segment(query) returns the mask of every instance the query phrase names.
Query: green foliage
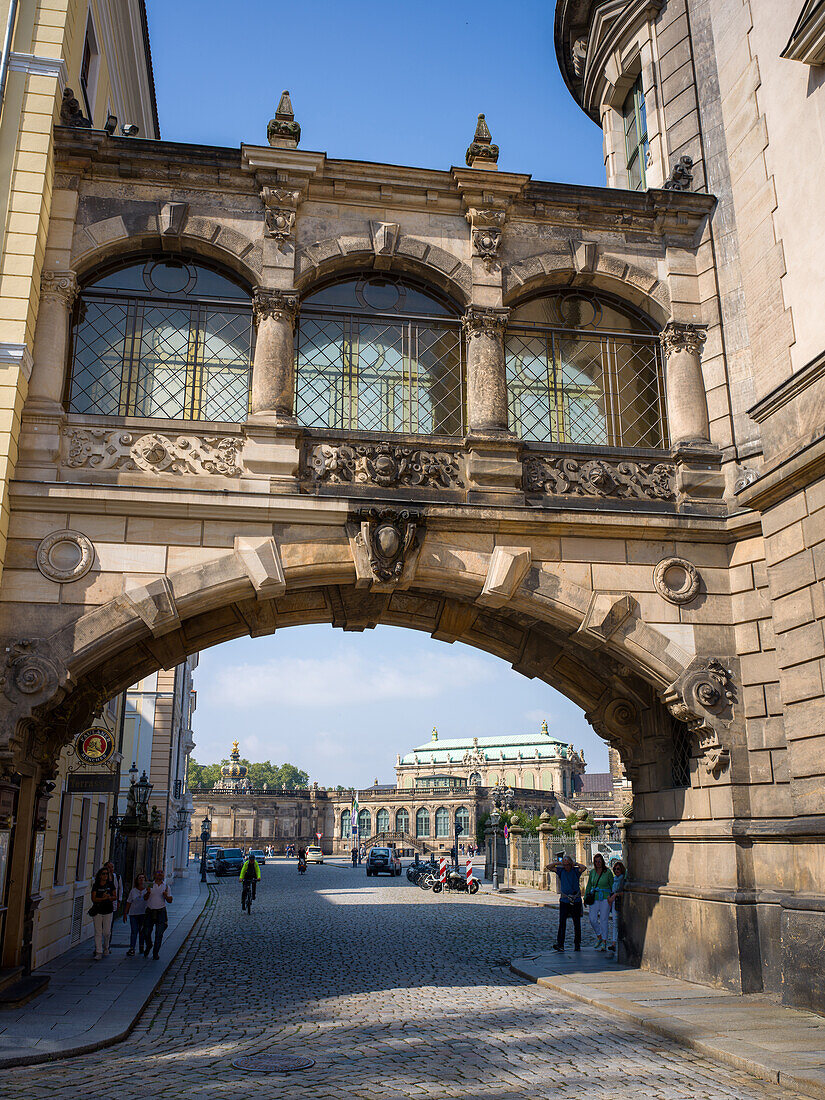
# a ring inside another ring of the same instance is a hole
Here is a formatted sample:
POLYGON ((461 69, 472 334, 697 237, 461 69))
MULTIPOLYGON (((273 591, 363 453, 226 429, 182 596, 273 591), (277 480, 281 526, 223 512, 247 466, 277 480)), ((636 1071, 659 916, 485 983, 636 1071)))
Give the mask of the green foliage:
MULTIPOLYGON (((272 788, 295 789, 308 787, 309 778, 308 773, 289 763, 278 765, 273 764, 269 761, 254 763, 242 757, 240 763, 248 768, 248 775, 254 787, 259 789, 266 785, 272 788)), ((190 758, 188 775, 190 788, 199 787, 212 788, 221 776, 221 767, 229 763, 229 759, 223 759, 218 763, 202 765, 190 758)))

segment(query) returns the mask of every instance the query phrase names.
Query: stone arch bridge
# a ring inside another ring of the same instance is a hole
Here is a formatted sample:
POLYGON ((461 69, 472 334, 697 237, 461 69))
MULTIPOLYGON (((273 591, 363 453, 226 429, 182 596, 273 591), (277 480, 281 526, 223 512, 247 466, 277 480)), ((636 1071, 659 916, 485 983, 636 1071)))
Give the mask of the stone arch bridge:
POLYGON ((778 988, 791 956, 787 913, 771 886, 762 849, 784 836, 759 775, 746 700, 751 685, 771 682, 771 653, 759 650, 758 622, 768 619, 759 515, 738 505, 733 486, 744 477, 731 452, 713 440, 726 413, 705 378, 719 354, 712 311, 700 294, 701 253, 712 197, 682 192, 606 193, 471 167, 441 172, 339 162, 284 146, 219 150, 117 139, 98 132, 57 129, 55 195, 28 398, 23 409, 0 610, 5 656, 0 703, 0 762, 17 789, 17 822, 3 960, 19 959, 26 917, 32 834, 61 750, 108 698, 148 673, 225 640, 316 622, 358 631, 389 623, 478 647, 567 694, 620 755, 635 794, 626 819, 632 857, 624 952, 648 966, 742 990, 778 988), (202 397, 241 382, 242 416, 217 420, 188 418, 174 386, 185 374, 202 397), (237 287, 229 301, 188 289, 210 268, 237 287), (404 296, 430 295, 433 316, 390 314, 404 296), (384 340, 378 367, 368 354, 378 318, 400 341, 384 340), (450 400, 455 433, 421 430, 450 400), (188 317, 189 352, 168 336, 173 312, 188 317), (127 270, 144 274, 135 283, 100 282, 127 270), (242 353, 243 312, 256 334, 242 353), (172 290, 159 283, 176 271, 189 273, 172 290), (355 303, 341 305, 335 287, 346 283, 355 303), (151 309, 163 317, 146 336, 151 309), (134 327, 117 329, 116 310, 134 327))

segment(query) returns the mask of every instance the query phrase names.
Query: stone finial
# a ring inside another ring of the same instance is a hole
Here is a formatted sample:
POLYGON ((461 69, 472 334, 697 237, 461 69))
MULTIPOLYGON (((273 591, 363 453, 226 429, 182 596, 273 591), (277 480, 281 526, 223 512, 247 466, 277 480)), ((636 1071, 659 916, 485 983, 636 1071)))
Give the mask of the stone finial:
POLYGON ((492 138, 483 113, 478 115, 478 119, 473 141, 466 151, 466 163, 469 167, 496 170, 499 154, 499 147, 492 143, 492 138))
POLYGON ((267 128, 267 138, 270 146, 280 148, 297 148, 301 135, 301 126, 296 122, 289 92, 283 90, 274 118, 269 121, 267 128))
POLYGON ((434 743, 438 741, 438 732, 436 727, 433 727, 431 738, 431 739, 434 743))
POLYGON ((541 726, 541 733, 549 736, 548 722, 544 719, 541 726))

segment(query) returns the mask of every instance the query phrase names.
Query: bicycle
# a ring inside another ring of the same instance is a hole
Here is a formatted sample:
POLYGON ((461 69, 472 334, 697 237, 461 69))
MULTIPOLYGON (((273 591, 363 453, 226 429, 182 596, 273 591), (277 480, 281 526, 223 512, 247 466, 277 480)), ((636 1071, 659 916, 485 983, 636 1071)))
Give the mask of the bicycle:
POLYGON ((255 897, 255 880, 243 881, 241 902, 242 906, 242 911, 245 911, 251 915, 252 902, 255 897))

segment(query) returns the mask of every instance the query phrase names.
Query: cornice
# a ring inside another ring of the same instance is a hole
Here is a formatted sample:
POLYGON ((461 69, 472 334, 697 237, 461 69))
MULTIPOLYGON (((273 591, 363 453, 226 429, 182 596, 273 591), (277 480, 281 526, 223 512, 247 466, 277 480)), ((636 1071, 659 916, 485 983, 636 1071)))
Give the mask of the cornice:
POLYGON ((825 476, 825 425, 822 425, 792 452, 779 457, 771 462, 761 473, 757 480, 736 495, 740 504, 758 512, 762 512, 803 489, 814 481, 825 476))
POLYGON ((748 415, 758 423, 763 422, 807 389, 825 374, 825 352, 822 352, 797 372, 783 381, 748 410, 748 415))
POLYGON ((17 72, 23 72, 33 75, 44 76, 56 79, 58 84, 58 88, 61 95, 65 89, 67 81, 67 69, 66 62, 61 58, 55 58, 13 51, 9 56, 9 70, 17 72))

